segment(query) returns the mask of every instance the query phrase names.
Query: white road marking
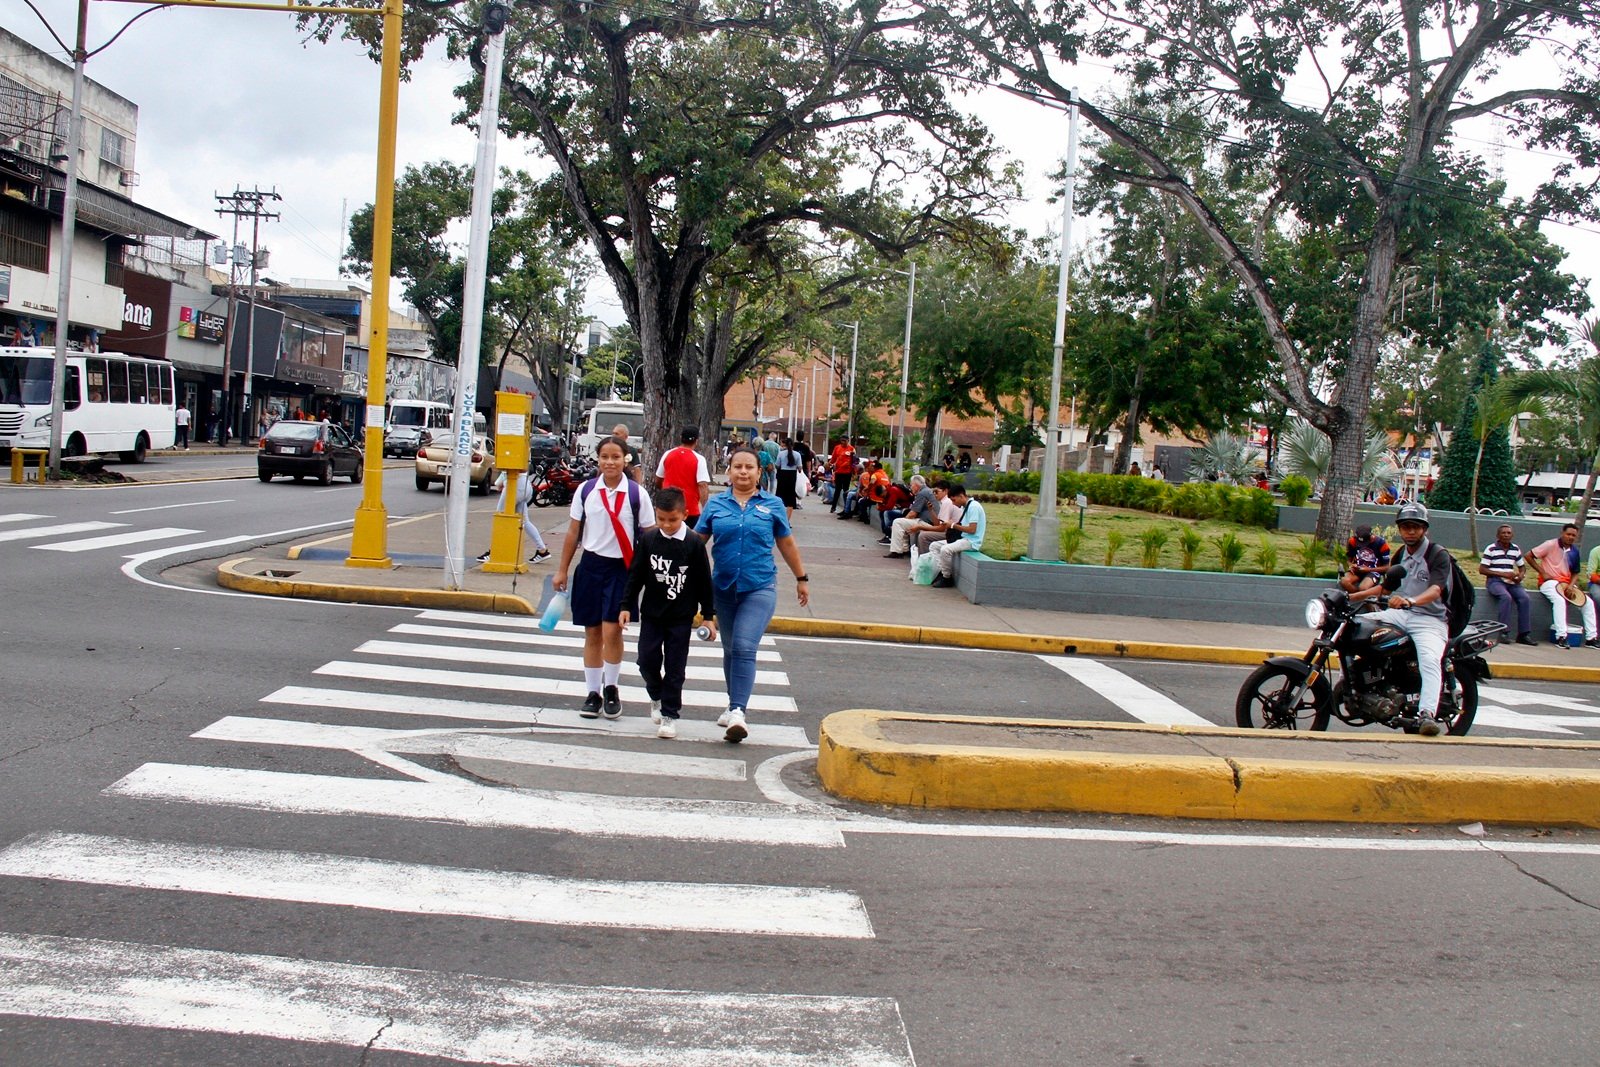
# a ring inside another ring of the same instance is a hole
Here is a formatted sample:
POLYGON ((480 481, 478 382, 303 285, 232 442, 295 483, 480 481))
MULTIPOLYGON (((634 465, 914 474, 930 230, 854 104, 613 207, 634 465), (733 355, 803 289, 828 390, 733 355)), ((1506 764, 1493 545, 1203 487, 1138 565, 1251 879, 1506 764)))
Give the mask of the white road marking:
MULTIPOLYGON (((584 643, 582 636, 556 636, 537 631, 526 633, 471 628, 402 624, 391 628, 389 632, 406 635, 457 638, 478 642, 491 642, 552 648, 581 649, 584 643)), ((695 639, 690 641, 689 654, 691 658, 713 658, 720 661, 723 647, 717 642, 706 642, 695 639)), ((781 655, 775 650, 758 650, 756 654, 758 662, 781 662, 781 655)), ((637 642, 624 630, 624 648, 626 657, 631 658, 636 654, 637 642)))
MULTIPOLYGON (((375 663, 335 660, 316 668, 314 674, 398 683, 412 683, 537 694, 541 697, 571 697, 581 700, 587 695, 585 683, 580 679, 555 680, 535 675, 490 674, 429 668, 419 668, 379 662, 375 663)), ((766 694, 753 694, 746 708, 751 712, 794 713, 798 710, 793 698, 766 694)), ((685 690, 682 695, 684 707, 712 708, 723 709, 728 702, 724 692, 685 690)), ((649 696, 643 687, 621 686, 620 695, 624 703, 637 707, 648 706, 649 696)))
POLYGON ((89 521, 17 530, 0 531, 0 542, 14 541, 44 537, 118 528, 128 524, 96 521, 89 521))
POLYGON ((1074 678, 1090 689, 1113 703, 1130 716, 1145 723, 1171 725, 1216 725, 1210 721, 1188 710, 1166 696, 1122 672, 1096 660, 1057 656, 1039 656, 1041 660, 1074 678))
POLYGON ((1600 708, 1586 698, 1508 689, 1495 686, 1479 686, 1479 698, 1514 707, 1528 705, 1558 708, 1600 716, 1600 708))
MULTIPOLYGON (((286 686, 263 698, 261 702, 312 708, 332 708, 388 714, 524 724, 536 723, 533 732, 577 732, 607 736, 653 737, 657 727, 646 718, 631 715, 615 721, 582 719, 574 708, 533 707, 432 697, 310 687, 286 686)), ((812 747, 804 728, 751 722, 746 745, 797 748, 812 747)), ((679 721, 678 741, 688 741, 724 743, 724 731, 709 722, 685 718, 679 721)))
POLYGON ((0 524, 25 521, 44 520, 53 517, 48 515, 24 513, 0 514, 0 524))
MULTIPOLYGON (((535 617, 457 611, 442 609, 429 609, 418 612, 415 617, 422 620, 471 624, 476 626, 528 630, 538 630, 539 619, 535 617)), ((582 636, 583 630, 568 621, 564 621, 557 626, 556 635, 582 636)), ((759 645, 763 647, 776 647, 776 639, 770 635, 763 635, 759 645)))
MULTIPOLYGON (((569 655, 541 654, 517 650, 494 649, 459 645, 437 645, 408 642, 370 640, 356 647, 353 652, 361 654, 432 660, 465 664, 480 664, 550 670, 578 671, 582 666, 576 657, 569 655)), ((716 681, 724 678, 721 666, 690 666, 685 669, 685 679, 697 681, 716 681)), ((785 672, 757 670, 755 674, 755 684, 788 685, 788 678, 785 672)), ((636 662, 624 659, 622 670, 628 677, 638 677, 640 673, 636 662)))
POLYGON ((109 512, 114 515, 135 514, 153 511, 175 509, 209 505, 229 503, 233 502, 232 498, 223 499, 199 501, 117 511, 109 512))
POLYGON ((855 893, 822 888, 734 884, 591 880, 496 870, 463 869, 338 855, 181 844, 92 835, 46 833, 33 835, 0 851, 0 875, 132 888, 187 892, 426 915, 448 915, 539 924, 788 936, 869 939, 875 935, 863 904, 855 893))
POLYGON ((549 743, 456 729, 404 731, 230 715, 191 735, 198 739, 345 750, 373 749, 406 754, 440 754, 563 769, 722 781, 745 781, 748 772, 742 759, 709 758, 549 743))
MULTIPOLYGON (((576 709, 526 706, 419 696, 312 687, 286 686, 263 698, 262 702, 317 708, 334 708, 423 717, 442 717, 463 720, 528 724, 533 732, 571 733, 578 732, 610 736, 653 736, 657 727, 642 715, 630 715, 618 720, 593 720, 580 717, 576 709)), ((780 747, 806 747, 811 744, 803 728, 752 722, 747 744, 780 747)), ((714 740, 722 744, 724 731, 707 722, 686 718, 679 720, 679 740, 714 740), (693 736, 693 729, 702 726, 707 728, 706 737, 693 736)))
POLYGON ((152 528, 79 540, 32 546, 36 550, 67 552, 80 552, 190 535, 202 532, 194 529, 172 528, 152 528))
POLYGON ((1514 711, 1493 705, 1480 704, 1474 718, 1474 727, 1489 727, 1532 732, 1567 735, 1576 735, 1578 731, 1568 729, 1560 723, 1569 722, 1600 728, 1600 719, 1580 718, 1576 716, 1543 716, 1514 711))
POLYGON ((833 821, 793 812, 775 816, 770 803, 604 795, 481 786, 447 776, 425 782, 385 780, 148 762, 106 788, 106 795, 274 811, 418 819, 462 825, 538 829, 585 835, 826 847, 843 846, 833 821))
POLYGON ((893 999, 574 986, 249 954, 39 935, 0 935, 0 1013, 273 1038, 519 1067, 565 1067, 572 1064, 629 1064, 638 1067, 716 1067, 757 1063, 779 1067, 913 1067, 914 1062, 898 1007, 893 999))

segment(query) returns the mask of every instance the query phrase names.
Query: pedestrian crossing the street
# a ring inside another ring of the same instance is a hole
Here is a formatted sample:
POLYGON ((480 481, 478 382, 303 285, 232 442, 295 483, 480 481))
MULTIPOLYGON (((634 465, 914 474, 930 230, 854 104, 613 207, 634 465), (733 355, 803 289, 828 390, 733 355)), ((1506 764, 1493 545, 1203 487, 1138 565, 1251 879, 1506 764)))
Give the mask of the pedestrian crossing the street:
POLYGON ((98 520, 55 522, 52 516, 32 513, 0 514, 0 545, 10 544, 31 549, 64 553, 77 553, 116 549, 159 541, 171 540, 201 533, 198 529, 168 526, 143 527, 133 523, 98 520))
MULTIPOLYGON (((183 757, 143 764, 104 788, 105 804, 269 812, 286 819, 313 816, 408 822, 427 834, 519 830, 606 843, 679 842, 698 849, 694 880, 589 878, 517 868, 518 858, 478 867, 329 852, 326 847, 263 848, 256 842, 44 831, 0 847, 0 878, 33 879, 206 901, 224 899, 405 917, 410 924, 454 916, 515 928, 532 926, 651 931, 661 936, 873 940, 875 933, 863 899, 846 888, 814 884, 756 884, 714 878, 710 854, 754 845, 806 857, 844 847, 839 824, 827 813, 767 801, 753 780, 754 762, 809 747, 775 641, 762 643, 749 738, 735 748, 712 722, 722 705, 719 646, 695 643, 681 732, 672 743, 656 740, 636 671, 622 688, 626 715, 618 721, 581 719, 581 631, 568 625, 543 634, 531 619, 424 610, 246 707, 233 708, 192 735, 196 752, 274 753, 268 769, 183 757), (332 751, 367 760, 368 774, 328 772, 316 755, 332 751), (476 775, 496 766, 519 770, 516 786, 494 785, 476 775)), ((892 998, 794 993, 548 983, 536 973, 504 978, 297 958, 302 953, 236 952, 105 939, 90 921, 69 936, 0 932, 0 1013, 375 1048, 498 1064, 638 1063, 713 1064, 757 1062, 911 1067, 907 1031, 892 998)))

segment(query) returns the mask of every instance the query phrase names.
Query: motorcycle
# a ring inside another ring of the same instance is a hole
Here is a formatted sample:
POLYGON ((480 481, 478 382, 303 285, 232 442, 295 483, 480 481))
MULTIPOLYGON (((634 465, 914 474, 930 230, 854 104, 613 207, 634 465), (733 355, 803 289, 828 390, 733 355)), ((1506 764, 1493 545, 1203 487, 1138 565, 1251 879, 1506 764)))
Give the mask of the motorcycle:
MULTIPOLYGON (((1246 728, 1326 730, 1333 716, 1352 726, 1382 725, 1417 734, 1420 681, 1414 646, 1408 633, 1368 611, 1369 601, 1352 602, 1344 590, 1334 589, 1307 603, 1306 624, 1319 632, 1303 657, 1273 656, 1249 675, 1236 699, 1236 725, 1246 728), (1337 669, 1330 663, 1338 655, 1337 669)), ((1471 622, 1449 641, 1443 660, 1439 720, 1451 736, 1465 735, 1471 727, 1478 705, 1478 683, 1492 676, 1482 655, 1500 643, 1508 629, 1498 622, 1471 622)))
POLYGON ((532 475, 531 480, 534 487, 533 502, 537 507, 563 506, 569 503, 582 483, 582 479, 561 461, 556 460, 542 466, 532 475))

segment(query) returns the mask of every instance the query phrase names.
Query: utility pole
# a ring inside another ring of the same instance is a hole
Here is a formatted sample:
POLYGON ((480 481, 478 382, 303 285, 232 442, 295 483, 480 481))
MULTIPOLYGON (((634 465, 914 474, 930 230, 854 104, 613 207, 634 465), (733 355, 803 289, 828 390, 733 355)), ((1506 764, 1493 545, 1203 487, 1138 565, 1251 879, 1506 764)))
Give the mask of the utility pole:
POLYGON ((274 190, 264 191, 257 187, 249 191, 236 188, 231 197, 219 194, 215 197, 223 206, 217 209, 218 215, 231 215, 234 219, 234 245, 230 255, 229 294, 230 318, 224 360, 222 438, 224 444, 230 427, 236 429, 241 440, 247 437, 248 422, 252 404, 254 316, 261 252, 259 242, 259 226, 263 219, 271 221, 281 218, 280 213, 266 211, 264 206, 267 201, 281 201, 283 197, 274 190), (244 373, 241 410, 236 428, 230 418, 232 345, 231 340, 235 330, 238 224, 242 218, 252 219, 252 239, 248 303, 249 313, 245 331, 244 373))

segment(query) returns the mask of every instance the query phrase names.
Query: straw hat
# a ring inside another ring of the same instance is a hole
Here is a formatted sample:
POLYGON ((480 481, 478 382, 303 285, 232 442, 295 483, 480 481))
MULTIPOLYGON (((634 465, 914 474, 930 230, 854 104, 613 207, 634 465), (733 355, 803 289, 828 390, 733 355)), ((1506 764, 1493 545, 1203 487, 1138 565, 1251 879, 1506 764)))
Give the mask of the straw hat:
POLYGON ((1577 607, 1582 607, 1588 598, 1583 590, 1577 583, 1563 583, 1558 586, 1560 592, 1571 605, 1577 607))

